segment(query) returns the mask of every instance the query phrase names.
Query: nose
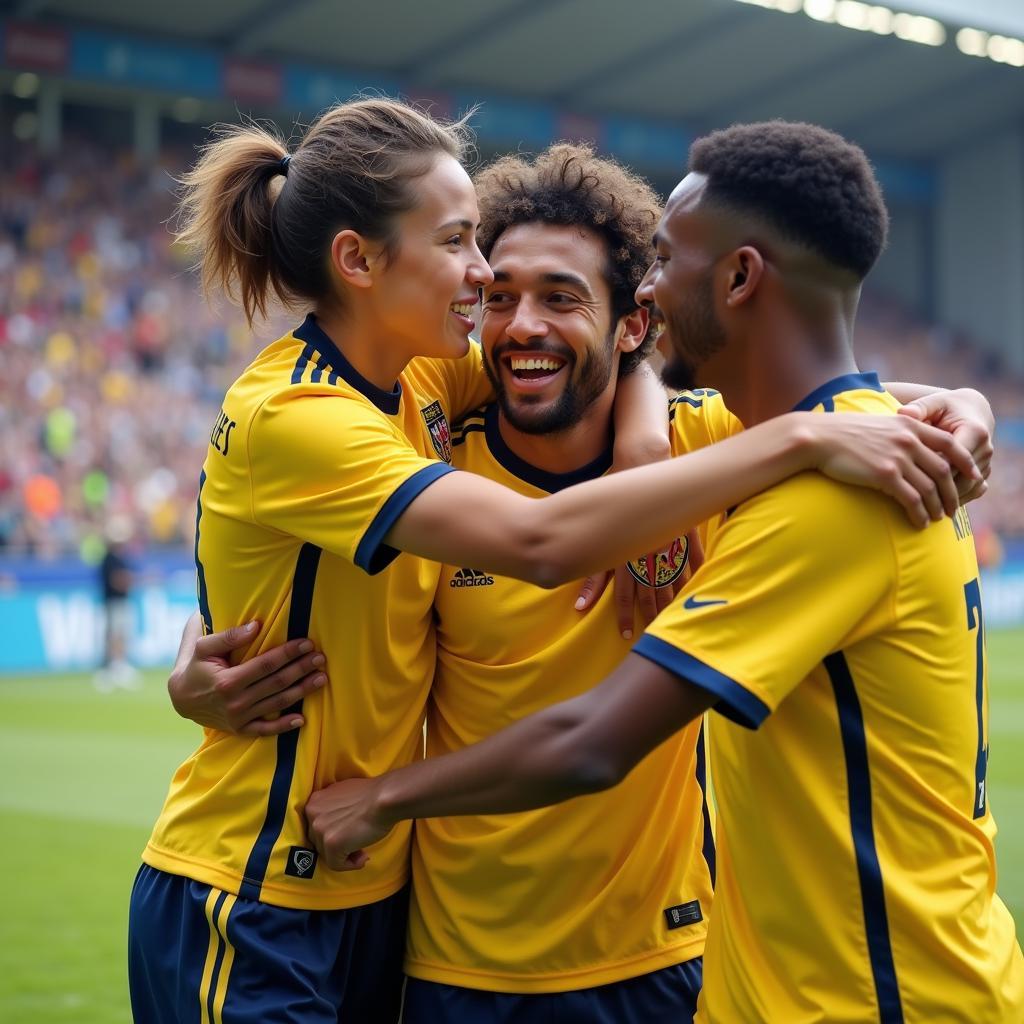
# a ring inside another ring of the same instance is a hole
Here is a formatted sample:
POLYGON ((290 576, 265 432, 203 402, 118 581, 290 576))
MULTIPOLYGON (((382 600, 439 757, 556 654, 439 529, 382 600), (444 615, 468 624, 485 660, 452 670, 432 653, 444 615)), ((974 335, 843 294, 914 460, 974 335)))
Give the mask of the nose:
POLYGON ((468 271, 467 277, 473 288, 483 288, 492 283, 494 279, 493 273, 483 255, 474 241, 472 258, 468 271))
POLYGON ((548 334, 547 323, 541 315, 538 307, 528 298, 522 296, 517 303, 511 317, 506 326, 506 333, 509 338, 520 343, 524 343, 539 337, 544 337, 548 334))
POLYGON ((635 301, 640 306, 652 305, 654 301, 653 282, 655 264, 652 263, 635 291, 635 301))

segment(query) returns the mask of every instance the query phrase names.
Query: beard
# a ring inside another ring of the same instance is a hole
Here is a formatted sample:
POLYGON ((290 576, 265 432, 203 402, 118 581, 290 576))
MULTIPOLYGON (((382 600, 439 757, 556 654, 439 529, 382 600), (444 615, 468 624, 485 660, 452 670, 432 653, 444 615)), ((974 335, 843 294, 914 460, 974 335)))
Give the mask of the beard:
MULTIPOLYGON (((505 387, 501 375, 488 357, 484 357, 484 369, 495 391, 497 401, 505 418, 513 428, 525 434, 540 434, 557 433, 568 429, 580 422, 590 405, 606 390, 611 379, 613 365, 614 335, 610 333, 602 350, 588 349, 578 361, 569 359, 569 379, 562 392, 553 402, 544 405, 512 398, 505 387)), ((498 361, 503 352, 516 346, 507 345, 495 350, 494 355, 498 361)), ((534 345, 532 351, 544 351, 534 345)))
POLYGON ((698 384, 698 373, 701 365, 725 346, 726 334, 715 312, 712 285, 712 276, 710 272, 698 283, 693 292, 671 310, 661 309, 671 350, 661 371, 661 379, 667 387, 677 390, 694 390, 698 384))

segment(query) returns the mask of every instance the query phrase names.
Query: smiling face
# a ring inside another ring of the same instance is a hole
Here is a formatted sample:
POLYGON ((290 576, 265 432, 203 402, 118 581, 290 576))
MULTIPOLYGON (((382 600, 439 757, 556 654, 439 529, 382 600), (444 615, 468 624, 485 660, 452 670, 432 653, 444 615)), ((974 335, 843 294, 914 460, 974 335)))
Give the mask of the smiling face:
POLYGON ((486 369, 493 383, 503 413, 512 426, 525 433, 557 432, 576 424, 597 398, 613 388, 618 368, 618 326, 612 322, 611 293, 606 277, 606 243, 594 232, 586 228, 535 223, 511 226, 500 235, 490 253, 495 282, 484 289, 481 335, 486 369))
POLYGON ((652 308, 653 319, 665 322, 660 347, 666 358, 661 377, 668 386, 682 390, 695 387, 698 369, 726 344, 726 332, 714 308, 713 279, 716 257, 709 224, 698 209, 706 180, 702 175, 690 174, 673 191, 655 234, 655 259, 637 290, 637 301, 652 308))
POLYGON ((395 220, 396 241, 389 261, 380 249, 380 268, 373 283, 372 300, 381 331, 388 344, 404 345, 410 356, 458 357, 467 353, 469 333, 475 325, 471 315, 478 300, 478 289, 490 283, 492 275, 475 241, 479 216, 475 192, 467 173, 453 157, 440 155, 431 170, 411 183, 418 205, 395 220))

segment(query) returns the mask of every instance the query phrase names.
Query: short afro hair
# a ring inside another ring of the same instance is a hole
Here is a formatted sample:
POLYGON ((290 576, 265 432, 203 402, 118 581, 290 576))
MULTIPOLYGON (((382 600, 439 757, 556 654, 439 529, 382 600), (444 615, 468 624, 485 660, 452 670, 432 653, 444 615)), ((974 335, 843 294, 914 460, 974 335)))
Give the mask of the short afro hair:
POLYGON ((690 170, 708 177, 704 201, 721 204, 760 217, 790 239, 802 244, 837 266, 851 271, 863 280, 885 247, 889 219, 879 185, 864 151, 837 134, 815 125, 776 120, 767 122, 735 125, 694 141, 690 151, 690 170))
MULTIPOLYGON (((636 308, 635 292, 653 259, 652 235, 662 212, 661 201, 646 181, 616 162, 596 156, 590 146, 558 142, 530 160, 516 155, 503 156, 477 173, 475 182, 482 219, 477 241, 487 260, 502 232, 516 225, 535 223, 589 228, 606 241, 608 256, 605 276, 610 288, 613 323, 636 308)), ((619 375, 631 373, 650 353, 654 342, 650 334, 635 351, 621 355, 619 375)))

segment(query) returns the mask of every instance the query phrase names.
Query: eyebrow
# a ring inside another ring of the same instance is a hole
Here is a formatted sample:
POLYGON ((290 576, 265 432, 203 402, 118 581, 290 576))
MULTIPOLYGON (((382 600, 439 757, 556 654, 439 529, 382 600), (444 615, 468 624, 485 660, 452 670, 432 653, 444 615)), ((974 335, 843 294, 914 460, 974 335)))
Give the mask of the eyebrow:
MULTIPOLYGON (((593 298, 593 294, 587 282, 580 276, 567 272, 553 272, 540 275, 540 282, 548 284, 563 284, 572 286, 584 293, 586 298, 593 298)), ((507 272, 500 270, 494 270, 494 281, 507 282, 511 280, 511 275, 507 272)))
POLYGON ((467 219, 455 219, 441 225, 436 229, 439 231, 447 230, 454 227, 458 227, 464 230, 469 230, 473 228, 473 225, 471 221, 467 219))

